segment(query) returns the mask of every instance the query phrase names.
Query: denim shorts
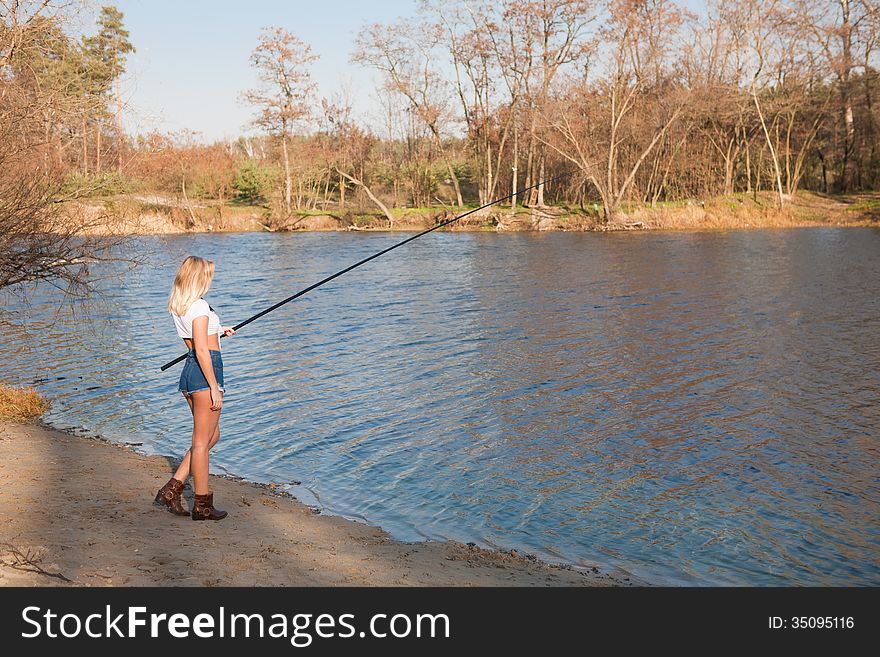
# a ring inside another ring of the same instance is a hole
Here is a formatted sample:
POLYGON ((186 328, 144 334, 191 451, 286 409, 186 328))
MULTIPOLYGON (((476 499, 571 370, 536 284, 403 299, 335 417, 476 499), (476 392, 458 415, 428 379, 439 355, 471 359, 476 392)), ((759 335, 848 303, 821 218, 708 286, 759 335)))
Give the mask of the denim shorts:
MULTIPOLYGON (((211 389, 198 361, 194 350, 190 350, 187 355, 179 381, 179 391, 188 396, 192 393, 211 389)), ((216 381, 221 391, 225 392, 224 384, 223 367, 221 352, 217 350, 209 350, 216 381)))

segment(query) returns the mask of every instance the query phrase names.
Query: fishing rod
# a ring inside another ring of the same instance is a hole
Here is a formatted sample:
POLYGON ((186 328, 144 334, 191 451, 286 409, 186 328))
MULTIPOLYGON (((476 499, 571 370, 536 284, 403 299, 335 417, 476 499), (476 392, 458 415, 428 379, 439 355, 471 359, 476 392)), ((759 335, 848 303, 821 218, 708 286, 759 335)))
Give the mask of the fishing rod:
MULTIPOLYGON (((569 174, 563 173, 515 191, 508 195, 449 219, 359 261, 307 287, 235 325, 232 330, 236 331, 271 312, 346 273, 360 266, 433 231, 443 227, 479 211, 512 198, 523 193, 564 177, 569 174)), ((188 354, 183 354, 160 367, 160 371, 164 371, 186 358, 188 354)))

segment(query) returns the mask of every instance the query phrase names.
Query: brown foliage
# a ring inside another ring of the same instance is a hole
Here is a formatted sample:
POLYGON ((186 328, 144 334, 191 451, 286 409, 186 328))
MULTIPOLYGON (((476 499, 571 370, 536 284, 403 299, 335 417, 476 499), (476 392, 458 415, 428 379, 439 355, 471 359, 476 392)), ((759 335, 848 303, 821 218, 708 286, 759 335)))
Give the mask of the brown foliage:
POLYGON ((34 388, 14 388, 0 383, 0 421, 28 422, 37 418, 47 411, 49 407, 48 403, 34 388))

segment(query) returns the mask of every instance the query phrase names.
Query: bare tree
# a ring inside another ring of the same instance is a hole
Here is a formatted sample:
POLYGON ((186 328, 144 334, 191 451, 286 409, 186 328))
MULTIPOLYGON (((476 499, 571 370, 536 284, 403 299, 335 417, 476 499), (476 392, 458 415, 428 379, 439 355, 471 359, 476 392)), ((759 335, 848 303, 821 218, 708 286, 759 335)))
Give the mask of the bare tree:
POLYGON ((449 118, 447 106, 442 95, 444 84, 439 74, 435 71, 437 46, 443 33, 427 24, 412 24, 401 22, 391 26, 376 24, 363 29, 357 37, 357 48, 353 59, 382 71, 386 76, 386 85, 389 90, 400 94, 407 99, 413 112, 428 128, 440 153, 456 195, 456 201, 459 206, 464 205, 458 177, 455 172, 443 141, 442 133, 449 118))
MULTIPOLYGON (((792 8, 786 12, 793 28, 812 38, 812 44, 803 43, 805 47, 813 46, 824 59, 836 82, 839 101, 837 111, 839 124, 840 158, 836 175, 836 187, 838 191, 845 191, 851 187, 850 171, 856 143, 856 128, 854 114, 854 102, 853 75, 857 73, 867 76, 870 70, 872 53, 876 46, 877 4, 871 0, 827 0, 822 2, 796 0, 792 8)), ((873 126, 871 120, 865 122, 870 130, 873 126)))
POLYGON ((311 108, 310 104, 313 87, 308 67, 310 63, 317 60, 318 56, 313 54, 310 46, 282 28, 267 28, 261 33, 258 44, 251 56, 251 65, 257 69, 261 84, 259 88, 245 92, 244 98, 258 109, 258 114, 253 123, 280 139, 281 143, 285 176, 284 199, 284 208, 287 215, 291 214, 291 194, 292 190, 289 142, 295 124, 310 115, 311 108))
POLYGON ((570 84, 562 95, 554 99, 548 124, 554 133, 548 138, 538 138, 579 169, 585 180, 592 184, 602 198, 606 220, 612 223, 617 221, 622 201, 628 196, 643 164, 681 114, 688 101, 688 91, 672 80, 667 55, 685 16, 670 1, 658 0, 649 3, 625 1, 614 3, 606 32, 609 49, 610 64, 604 76, 594 84, 570 84), (648 130, 637 130, 640 125, 650 126, 648 130))
POLYGON ((504 18, 514 26, 514 47, 523 53, 524 64, 530 73, 523 78, 525 97, 529 103, 529 120, 526 187, 542 182, 533 192, 530 204, 544 206, 544 185, 546 162, 543 146, 545 142, 538 133, 540 118, 545 109, 554 79, 564 65, 580 61, 596 47, 595 35, 588 34, 589 28, 596 18, 598 3, 594 0, 506 0, 504 18))

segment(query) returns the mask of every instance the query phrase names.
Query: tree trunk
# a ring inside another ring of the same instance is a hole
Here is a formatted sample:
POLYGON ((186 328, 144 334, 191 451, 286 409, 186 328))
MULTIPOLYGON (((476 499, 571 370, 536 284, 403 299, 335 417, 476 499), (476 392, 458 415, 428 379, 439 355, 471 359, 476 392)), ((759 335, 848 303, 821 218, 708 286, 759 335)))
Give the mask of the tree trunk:
POLYGON ((751 151, 750 146, 747 140, 745 142, 745 154, 746 176, 746 193, 751 193, 752 189, 751 159, 750 156, 751 151))
POLYGON ((459 207, 463 207, 463 200, 458 179, 448 159, 444 153, 444 161, 446 165, 447 171, 451 179, 456 195, 456 202, 459 207))
POLYGON ((487 200, 483 203, 490 202, 493 189, 493 172, 492 165, 491 144, 487 142, 486 148, 487 183, 485 193, 487 200))
POLYGON ((291 213, 291 178, 289 156, 287 142, 287 134, 285 129, 282 135, 282 141, 283 159, 285 175, 285 193, 284 197, 285 205, 285 212, 288 217, 291 213))
POLYGON ((463 207, 463 200, 458 179, 448 158, 445 150, 443 146, 439 131, 436 126, 432 124, 429 126, 445 164, 448 173, 453 185, 456 195, 456 199, 458 207, 463 207))
POLYGON ((388 220, 392 229, 394 226, 394 218, 386 206, 377 198, 366 184, 350 175, 345 173, 337 168, 337 171, 340 175, 354 184, 362 188, 371 200, 383 213, 388 220))
POLYGON ((600 196, 602 200, 605 220, 605 224, 615 223, 618 216, 618 201, 607 194, 607 193, 600 189, 600 196))
POLYGON ((542 148, 539 156, 540 160, 540 166, 538 179, 539 183, 537 190, 537 207, 545 207, 544 196, 544 191, 545 163, 546 158, 542 148))
POLYGON ((345 181, 341 172, 339 172, 339 183, 340 205, 340 209, 344 209, 345 205, 345 201, 346 185, 345 181))
POLYGON ((191 227, 195 227, 196 223, 196 218, 188 198, 186 190, 185 181, 185 174, 181 181, 182 193, 185 204, 190 216, 191 223, 191 227))
POLYGON ((725 163, 725 172, 724 195, 729 196, 734 193, 734 183, 733 178, 734 170, 734 166, 738 152, 738 149, 734 149, 736 138, 736 136, 729 141, 726 154, 724 157, 725 163))
MULTIPOLYGON (((529 137, 529 145, 527 157, 526 176, 525 187, 531 187, 536 181, 534 171, 535 132, 535 124, 536 120, 534 117, 534 108, 529 137)), ((523 204, 528 205, 532 199, 524 199, 523 204)))
POLYGON ((851 50, 852 46, 852 31, 850 21, 850 7, 849 0, 839 0, 842 13, 842 24, 839 31, 842 41, 842 65, 843 69, 840 73, 840 80, 843 138, 843 151, 838 186, 840 192, 848 191, 847 170, 853 146, 854 126, 853 110, 849 87, 852 64, 851 50))
POLYGON ((101 171, 101 130, 100 119, 96 125, 96 168, 95 166, 96 175, 100 175, 101 171))
POLYGON ((759 151, 755 169, 755 184, 753 190, 753 198, 756 203, 761 188, 762 176, 764 164, 764 153, 765 149, 763 146, 759 151))
POLYGON ((81 131, 82 137, 82 171, 84 176, 88 174, 88 154, 87 131, 87 124, 84 116, 81 123, 82 127, 81 131))
POLYGON ((753 85, 752 90, 753 99, 757 110, 760 121, 771 156, 774 168, 777 189, 779 208, 784 207, 785 197, 783 190, 781 172, 776 151, 774 148, 757 96, 756 90, 753 85))
POLYGON ((121 114, 122 110, 121 105, 121 75, 117 77, 117 101, 116 124, 116 140, 117 162, 117 170, 120 175, 122 172, 122 131, 121 114))
POLYGON ((877 79, 876 74, 872 75, 866 74, 863 76, 864 82, 864 92, 867 122, 865 133, 866 139, 870 145, 870 152, 868 160, 868 165, 871 177, 867 184, 870 188, 874 188, 877 183, 876 170, 876 157, 877 141, 875 138, 876 130, 874 116, 873 102, 871 92, 871 79, 877 79))
POLYGON ((514 148, 513 155, 512 178, 512 184, 511 211, 515 213, 517 202, 518 178, 518 131, 515 127, 514 132, 514 148))

